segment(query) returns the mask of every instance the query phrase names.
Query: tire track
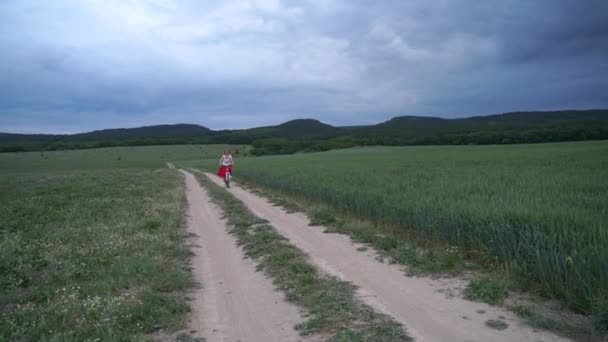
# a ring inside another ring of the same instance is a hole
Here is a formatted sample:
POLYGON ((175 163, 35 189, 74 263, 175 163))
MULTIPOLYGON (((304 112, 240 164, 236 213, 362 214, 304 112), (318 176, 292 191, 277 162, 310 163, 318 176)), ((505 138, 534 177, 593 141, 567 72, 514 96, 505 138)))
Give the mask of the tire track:
POLYGON ((188 206, 188 216, 187 225, 189 233, 194 235, 192 243, 197 247, 193 247, 192 267, 195 278, 203 287, 196 291, 192 306, 192 310, 189 328, 208 341, 299 341, 300 337, 294 326, 302 320, 297 307, 285 302, 280 293, 274 290, 272 283, 261 272, 256 272, 254 263, 250 259, 246 259, 241 251, 236 245, 236 240, 227 231, 225 221, 221 219, 219 208, 212 204, 206 192, 200 186, 192 174, 179 170, 185 175, 188 206))

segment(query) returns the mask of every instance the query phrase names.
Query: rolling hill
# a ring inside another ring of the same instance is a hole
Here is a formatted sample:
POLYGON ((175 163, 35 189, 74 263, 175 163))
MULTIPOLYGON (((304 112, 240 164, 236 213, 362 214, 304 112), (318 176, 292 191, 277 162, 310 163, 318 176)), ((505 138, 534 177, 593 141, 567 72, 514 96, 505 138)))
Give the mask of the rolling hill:
POLYGON ((20 134, 0 133, 0 152, 13 151, 51 150, 122 146, 165 144, 182 144, 190 142, 197 142, 201 137, 209 135, 213 131, 203 126, 188 124, 177 124, 173 125, 159 125, 134 128, 104 129, 85 133, 56 135, 52 134, 20 134))
POLYGON ((354 129, 352 133, 359 136, 376 136, 380 135, 393 137, 412 138, 433 135, 480 132, 481 131, 505 131, 563 127, 582 125, 608 125, 608 110, 590 110, 588 111, 566 111, 544 112, 516 112, 493 115, 462 118, 446 119, 435 117, 403 116, 393 118, 385 122, 376 125, 354 129))
POLYGON ((22 134, 0 133, 0 142, 23 140, 55 140, 59 139, 74 140, 114 139, 126 138, 151 137, 191 136, 208 134, 212 131, 208 128, 202 126, 189 124, 176 124, 174 125, 164 125, 146 126, 135 128, 106 129, 93 131, 85 133, 71 134, 61 134, 57 135, 49 134, 22 134))
POLYGON ((147 126, 135 128, 107 129, 72 135, 73 138, 90 139, 113 139, 147 137, 165 137, 206 135, 212 132, 209 128, 197 125, 189 124, 176 124, 172 125, 163 125, 147 126))
POLYGON ((589 110, 585 111, 520 112, 493 115, 451 119, 415 116, 399 116, 375 125, 363 126, 335 127, 313 119, 297 119, 273 126, 266 126, 247 129, 214 131, 206 127, 189 124, 161 125, 120 129, 109 129, 70 135, 53 135, 37 134, 33 135, 0 133, 0 152, 104 147, 109 146, 171 144, 187 144, 192 143, 249 144, 253 143, 259 153, 290 153, 303 150, 316 151, 360 145, 460 144, 523 143, 601 139, 608 139, 608 110, 589 110))
POLYGON ((231 143, 248 144, 261 139, 270 139, 275 138, 292 140, 295 139, 322 139, 331 138, 339 135, 344 131, 340 128, 329 125, 313 119, 296 119, 274 126, 269 126, 238 130, 229 130, 219 131, 214 134, 214 141, 221 143, 231 143))

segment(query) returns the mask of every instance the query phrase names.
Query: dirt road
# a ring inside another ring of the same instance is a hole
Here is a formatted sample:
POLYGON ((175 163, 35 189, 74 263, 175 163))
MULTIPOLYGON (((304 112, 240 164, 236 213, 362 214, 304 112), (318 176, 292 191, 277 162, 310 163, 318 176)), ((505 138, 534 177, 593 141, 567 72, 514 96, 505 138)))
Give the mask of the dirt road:
POLYGON ((191 242, 196 245, 192 262, 193 272, 197 281, 202 284, 202 288, 196 292, 192 310, 190 329, 198 331, 192 335, 204 337, 208 342, 221 341, 296 341, 301 340, 294 326, 302 320, 296 306, 285 302, 280 293, 274 290, 271 280, 266 278, 261 272, 256 272, 254 263, 249 259, 245 259, 234 238, 227 232, 225 221, 221 219, 219 208, 214 205, 192 174, 182 171, 185 175, 188 206, 188 220, 187 224, 189 232, 196 235, 191 242))
MULTIPOLYGON (((457 298, 447 298, 446 293, 450 288, 461 287, 466 284, 453 280, 433 280, 429 278, 407 278, 400 266, 386 264, 377 260, 372 253, 364 253, 356 250, 362 245, 352 243, 348 237, 338 234, 326 234, 323 227, 310 227, 308 218, 301 213, 289 214, 282 209, 274 206, 264 199, 234 184, 229 191, 242 201, 256 215, 267 220, 294 245, 309 255, 311 261, 324 271, 359 286, 358 294, 363 301, 380 312, 391 316, 406 326, 410 334, 418 341, 561 341, 567 340, 549 333, 536 331, 528 326, 524 326, 515 315, 506 310, 481 303, 476 303, 457 298), (496 330, 486 326, 486 321, 500 319, 508 323, 508 327, 503 330, 496 330)), ((218 184, 223 185, 221 179, 214 175, 206 174, 209 178, 218 184)))

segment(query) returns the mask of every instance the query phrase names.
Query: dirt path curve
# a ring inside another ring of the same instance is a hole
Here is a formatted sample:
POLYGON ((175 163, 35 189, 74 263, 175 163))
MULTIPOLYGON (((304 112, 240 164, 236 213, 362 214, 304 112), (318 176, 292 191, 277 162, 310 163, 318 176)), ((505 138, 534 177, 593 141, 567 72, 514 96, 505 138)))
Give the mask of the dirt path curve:
POLYGON ((196 235, 193 242, 195 246, 192 262, 193 272, 197 281, 203 286, 195 295, 189 329, 197 331, 196 335, 206 338, 207 342, 222 341, 300 341, 299 335, 293 327, 302 320, 296 306, 285 302, 280 293, 275 291, 270 279, 266 278, 261 272, 256 272, 254 263, 249 259, 245 259, 243 253, 236 245, 236 241, 226 230, 225 221, 221 219, 219 209, 212 202, 192 174, 182 171, 185 175, 188 206, 188 220, 187 224, 189 232, 196 235))
MULTIPOLYGON (((346 235, 323 233, 324 227, 309 227, 309 219, 302 213, 289 214, 260 197, 233 184, 230 191, 246 205, 256 215, 267 220, 284 236, 293 244, 309 255, 312 262, 326 272, 359 286, 358 294, 363 301, 377 310, 391 316, 403 324, 416 341, 473 341, 477 342, 494 341, 568 341, 547 332, 538 332, 522 323, 515 315, 506 310, 481 303, 476 303, 457 298, 448 298, 445 293, 446 287, 465 286, 449 279, 435 280, 428 278, 410 278, 405 276, 400 266, 381 263, 370 253, 365 253, 355 250, 362 245, 352 243, 346 235), (491 319, 501 319, 509 324, 508 328, 502 331, 489 328, 484 323, 491 319)), ((221 186, 222 180, 211 174, 206 175, 221 186)))

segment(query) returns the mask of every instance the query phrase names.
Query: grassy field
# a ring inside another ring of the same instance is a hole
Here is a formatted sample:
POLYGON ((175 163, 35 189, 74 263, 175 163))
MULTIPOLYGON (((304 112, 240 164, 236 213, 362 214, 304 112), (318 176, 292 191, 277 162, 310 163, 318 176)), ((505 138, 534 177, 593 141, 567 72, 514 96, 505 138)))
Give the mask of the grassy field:
POLYGON ((185 201, 182 177, 178 172, 167 168, 166 161, 179 159, 218 156, 223 146, 159 146, 114 148, 36 153, 18 153, 0 154, 0 313, 0 340, 71 340, 75 341, 92 340, 121 341, 145 338, 162 330, 172 332, 183 328, 188 310, 184 291, 193 286, 188 264, 189 253, 184 244, 184 233, 181 226, 185 201))
MULTIPOLYGON (((219 159, 226 145, 171 145, 165 146, 113 147, 94 149, 36 152, 0 153, 0 173, 45 172, 79 170, 138 168, 153 168, 164 167, 168 161, 191 159, 219 159)), ((248 145, 231 146, 232 153, 237 157, 244 152, 250 150, 248 145)))
MULTIPOLYGON (((562 299, 572 308, 585 312, 608 313, 608 142, 567 143, 500 146, 381 147, 339 150, 322 153, 236 159, 235 176, 251 183, 278 189, 292 195, 325 203, 343 213, 373 221, 382 226, 395 227, 431 241, 442 241, 505 271, 522 287, 534 290, 545 296, 562 299)), ((216 170, 215 161, 188 164, 216 170)))

